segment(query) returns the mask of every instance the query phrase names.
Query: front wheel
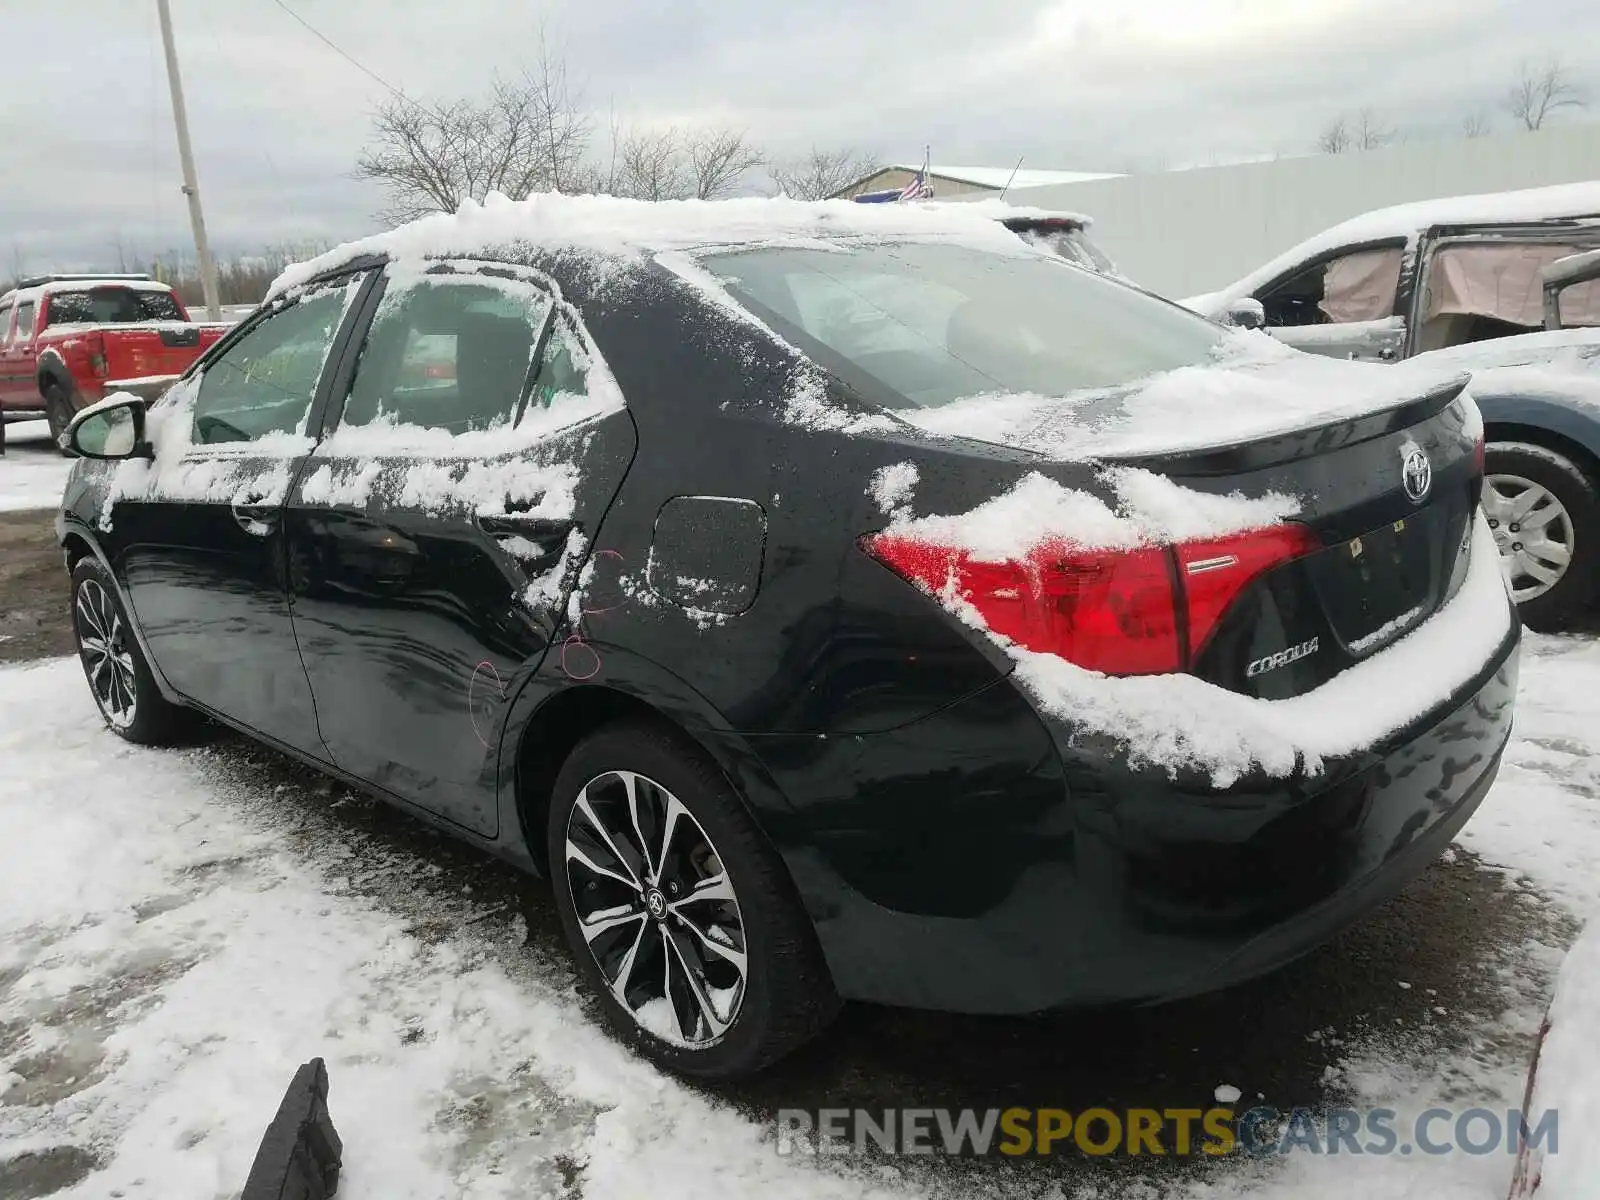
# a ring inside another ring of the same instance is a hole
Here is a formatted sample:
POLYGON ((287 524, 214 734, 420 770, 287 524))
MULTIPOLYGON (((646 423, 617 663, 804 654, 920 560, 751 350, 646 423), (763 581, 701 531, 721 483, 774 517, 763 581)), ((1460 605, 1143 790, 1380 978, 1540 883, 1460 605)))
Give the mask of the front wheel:
POLYGON ((109 728, 127 741, 144 745, 166 745, 178 740, 192 729, 195 718, 190 711, 168 702, 159 691, 122 608, 113 580, 98 560, 91 556, 81 559, 72 572, 72 619, 79 655, 95 703, 109 728))
POLYGON ((1524 624, 1544 632, 1561 630, 1593 603, 1600 588, 1600 504, 1594 483, 1580 466, 1562 454, 1537 444, 1492 442, 1487 447, 1483 509, 1500 553, 1502 567, 1524 624))
POLYGON ((579 968, 620 1037, 665 1067, 701 1079, 732 1079, 751 1075, 809 1039, 832 1018, 838 1003, 810 923, 781 863, 717 767, 697 747, 666 727, 627 721, 605 727, 578 745, 564 764, 554 788, 547 832, 551 873, 559 915, 579 968))

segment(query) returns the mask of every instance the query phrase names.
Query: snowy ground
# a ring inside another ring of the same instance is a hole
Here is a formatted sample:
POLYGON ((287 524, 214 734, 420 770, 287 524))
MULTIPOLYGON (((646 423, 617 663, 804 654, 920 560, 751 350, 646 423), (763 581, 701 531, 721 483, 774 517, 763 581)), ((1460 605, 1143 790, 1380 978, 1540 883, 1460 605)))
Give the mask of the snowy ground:
POLYGON ((58 507, 72 461, 60 454, 51 441, 46 421, 38 420, 8 424, 6 430, 6 454, 0 457, 0 511, 14 511, 28 509, 53 508, 58 507))
POLYGON ((294 1065, 316 1054, 329 1062, 332 1115, 345 1143, 344 1200, 399 1198, 1014 1195, 1286 1200, 1500 1197, 1511 1174, 1509 1157, 1310 1158, 1159 1169, 1138 1161, 983 1162, 807 1160, 776 1155, 769 1132, 774 1108, 851 1103, 1166 1104, 1228 1082, 1275 1105, 1357 1103, 1417 1111, 1437 1102, 1505 1108, 1519 1103, 1526 1058, 1560 948, 1600 892, 1600 642, 1581 637, 1529 639, 1518 731, 1499 784, 1452 854, 1383 915, 1300 966, 1225 996, 1138 1014, 1001 1022, 853 1009, 823 1042, 763 1082, 717 1095, 686 1087, 631 1058, 590 1021, 537 886, 229 735, 188 750, 152 752, 126 746, 100 728, 76 664, 68 659, 0 669, 0 1195, 212 1200, 237 1190, 294 1065))

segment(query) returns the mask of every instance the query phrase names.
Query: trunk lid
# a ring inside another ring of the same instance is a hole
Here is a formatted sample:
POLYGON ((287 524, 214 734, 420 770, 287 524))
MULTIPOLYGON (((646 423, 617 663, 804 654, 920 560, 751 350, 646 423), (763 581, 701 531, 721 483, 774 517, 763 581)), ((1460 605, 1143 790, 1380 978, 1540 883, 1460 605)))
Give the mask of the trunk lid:
MULTIPOLYGON (((1172 397, 1133 388, 1086 398, 999 400, 997 418, 985 432, 968 421, 964 435, 1062 458, 1086 457, 1102 467, 1144 470, 1191 492, 1220 497, 1292 497, 1295 512, 1286 520, 1311 530, 1315 547, 1260 570, 1222 541, 1179 545, 1170 555, 1186 670, 1208 682, 1255 698, 1282 699, 1309 692, 1356 663, 1372 657, 1426 620, 1452 596, 1466 575, 1472 519, 1481 491, 1481 423, 1459 377, 1420 374, 1406 367, 1368 368, 1328 362, 1350 387, 1345 397, 1306 388, 1331 378, 1321 367, 1306 372, 1298 355, 1293 370, 1252 371, 1233 408, 1227 406, 1228 389, 1208 378, 1183 414, 1172 397), (1233 592, 1214 623, 1196 621, 1194 592, 1211 584, 1200 572, 1243 572, 1249 581, 1233 592), (1264 402, 1276 390, 1277 408, 1264 402)), ((1082 464, 1039 468, 1054 477, 1082 479, 1082 464)))

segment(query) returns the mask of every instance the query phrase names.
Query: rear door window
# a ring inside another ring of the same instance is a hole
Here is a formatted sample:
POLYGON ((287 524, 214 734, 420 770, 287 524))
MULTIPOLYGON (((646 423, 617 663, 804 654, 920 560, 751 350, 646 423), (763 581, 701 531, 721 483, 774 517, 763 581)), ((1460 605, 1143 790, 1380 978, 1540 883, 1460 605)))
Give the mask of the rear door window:
POLYGON ((13 333, 12 340, 19 343, 28 341, 32 334, 36 306, 34 301, 30 300, 17 304, 17 322, 13 333))
POLYGON ((180 321, 182 315, 173 296, 166 291, 140 290, 124 287, 106 287, 75 291, 59 291, 51 294, 47 312, 47 325, 82 324, 118 324, 151 321, 180 321))
POLYGON ((554 307, 550 295, 534 283, 481 272, 438 269, 421 276, 392 278, 371 323, 341 418, 341 427, 417 427, 456 434, 511 427, 525 411, 533 384, 534 358, 554 307))

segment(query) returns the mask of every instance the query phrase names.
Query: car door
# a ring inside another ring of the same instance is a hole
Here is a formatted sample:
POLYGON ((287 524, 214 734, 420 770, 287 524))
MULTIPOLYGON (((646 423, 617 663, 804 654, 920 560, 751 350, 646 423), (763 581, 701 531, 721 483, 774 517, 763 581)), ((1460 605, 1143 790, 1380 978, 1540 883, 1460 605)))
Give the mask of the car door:
POLYGON ((22 408, 22 404, 17 393, 15 359, 10 345, 14 312, 13 300, 8 299, 0 303, 0 409, 22 408))
POLYGON ((30 298, 16 302, 13 313, 8 313, 7 320, 11 327, 3 342, 3 358, 0 362, 0 387, 4 388, 3 398, 5 407, 18 410, 37 410, 43 405, 37 384, 32 342, 32 328, 36 312, 36 301, 30 298))
POLYGON ((1302 351, 1363 361, 1392 362, 1404 355, 1407 327, 1399 306, 1399 287, 1405 244, 1402 239, 1350 247, 1320 255, 1257 291, 1256 298, 1262 303, 1267 331, 1276 338, 1302 351))
POLYGON ((119 467, 102 521, 102 543, 122 580, 155 664, 172 687, 192 702, 293 750, 325 758, 288 610, 283 509, 289 488, 309 454, 326 394, 326 367, 347 326, 364 278, 360 273, 315 287, 277 304, 247 325, 152 409, 150 425, 156 461, 119 467))
MULTIPOLYGON (((634 452, 634 426, 575 314, 534 277, 478 264, 438 264, 425 275, 393 271, 367 304, 375 312, 361 344, 352 343, 338 388, 344 403, 328 420, 338 420, 290 494, 287 516, 293 618, 325 743, 337 766, 483 836, 496 834, 501 733, 507 704, 543 658, 560 628, 569 587, 594 545, 595 532, 634 452)), ((572 674, 589 669, 580 651, 571 652, 572 674)))

